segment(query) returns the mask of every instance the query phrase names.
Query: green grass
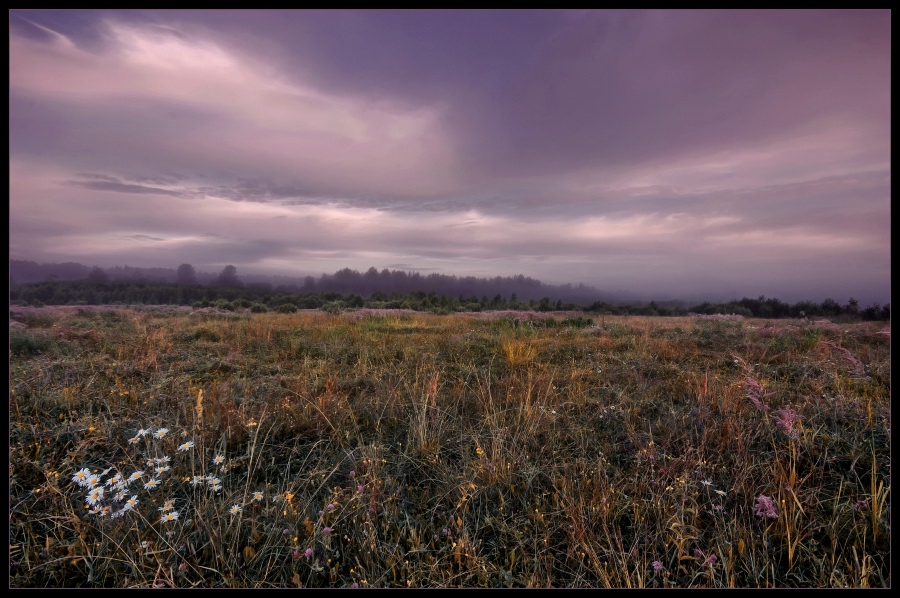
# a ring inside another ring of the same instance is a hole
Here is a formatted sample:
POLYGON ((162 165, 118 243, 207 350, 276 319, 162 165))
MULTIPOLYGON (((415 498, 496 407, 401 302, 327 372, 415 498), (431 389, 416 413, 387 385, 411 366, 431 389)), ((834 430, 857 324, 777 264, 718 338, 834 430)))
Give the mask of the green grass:
POLYGON ((890 587, 890 324, 608 316, 528 322, 526 314, 435 315, 403 312, 271 312, 121 309, 12 308, 10 342, 10 587, 890 587), (109 485, 94 514, 72 476, 86 466, 103 477, 145 471, 124 493, 138 498, 137 506, 124 514, 109 485), (157 465, 147 460, 170 457, 157 490, 143 489, 157 465), (775 517, 756 514, 761 495, 774 500, 775 517))

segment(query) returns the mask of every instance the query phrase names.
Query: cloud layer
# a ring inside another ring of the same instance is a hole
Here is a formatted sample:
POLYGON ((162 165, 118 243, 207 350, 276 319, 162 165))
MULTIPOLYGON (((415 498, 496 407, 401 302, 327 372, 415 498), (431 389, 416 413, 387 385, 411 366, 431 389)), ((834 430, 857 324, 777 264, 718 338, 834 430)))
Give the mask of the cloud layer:
POLYGON ((890 301, 890 11, 395 12, 391 11, 11 11, 10 16, 10 256, 41 261, 80 261, 94 265, 175 266, 186 261, 205 271, 236 264, 240 271, 298 275, 404 264, 416 270, 478 276, 525 274, 552 283, 580 283, 656 298, 723 299, 764 294, 789 301, 858 298, 862 303, 890 301))

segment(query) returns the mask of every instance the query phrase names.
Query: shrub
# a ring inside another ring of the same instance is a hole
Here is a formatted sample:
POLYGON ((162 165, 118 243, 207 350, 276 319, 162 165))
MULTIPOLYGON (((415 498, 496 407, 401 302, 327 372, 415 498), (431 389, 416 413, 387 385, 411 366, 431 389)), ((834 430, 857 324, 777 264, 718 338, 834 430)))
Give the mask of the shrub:
POLYGON ((54 345, 53 341, 47 338, 39 336, 35 336, 26 332, 14 332, 10 334, 10 351, 13 355, 22 356, 37 355, 48 352, 54 345))

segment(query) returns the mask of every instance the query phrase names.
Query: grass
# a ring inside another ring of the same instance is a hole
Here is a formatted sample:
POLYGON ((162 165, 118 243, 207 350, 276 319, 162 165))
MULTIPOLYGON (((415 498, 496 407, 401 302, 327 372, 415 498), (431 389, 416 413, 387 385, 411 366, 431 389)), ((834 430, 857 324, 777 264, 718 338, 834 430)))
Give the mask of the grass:
POLYGON ((10 587, 890 587, 890 324, 634 317, 531 321, 514 313, 444 316, 405 312, 293 313, 125 309, 12 308, 10 315, 10 587), (89 491, 72 480, 85 467, 98 476, 105 495, 87 506, 89 491), (116 502, 113 475, 144 472, 116 502), (770 517, 759 507, 761 496, 775 507, 770 517), (159 488, 144 489, 152 477, 159 488))

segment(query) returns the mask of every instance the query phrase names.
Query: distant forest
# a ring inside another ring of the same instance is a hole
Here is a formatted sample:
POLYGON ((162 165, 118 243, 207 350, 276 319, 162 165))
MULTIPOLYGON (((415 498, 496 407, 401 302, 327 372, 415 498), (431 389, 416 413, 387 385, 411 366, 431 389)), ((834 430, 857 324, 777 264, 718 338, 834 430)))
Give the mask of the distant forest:
POLYGON ((117 267, 105 270, 76 263, 46 264, 10 259, 10 303, 21 305, 96 305, 107 304, 180 305, 260 312, 274 310, 288 312, 300 309, 322 309, 331 312, 360 308, 408 309, 438 313, 497 310, 571 311, 616 315, 647 315, 728 314, 766 318, 838 317, 869 320, 890 320, 890 305, 875 304, 862 309, 852 297, 843 306, 831 298, 819 303, 806 301, 791 305, 774 298, 761 297, 688 306, 673 302, 630 303, 599 299, 600 291, 584 285, 549 285, 525 276, 485 278, 461 277, 371 268, 364 273, 347 268, 319 278, 308 276, 301 280, 287 277, 239 277, 235 266, 227 266, 217 275, 197 272, 190 264, 182 264, 178 269, 117 267))

